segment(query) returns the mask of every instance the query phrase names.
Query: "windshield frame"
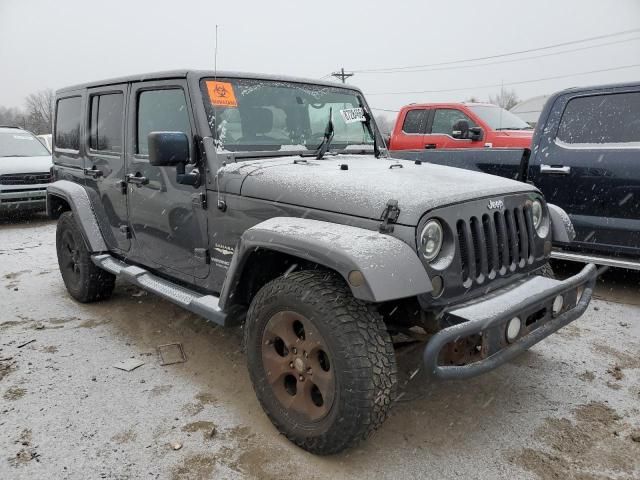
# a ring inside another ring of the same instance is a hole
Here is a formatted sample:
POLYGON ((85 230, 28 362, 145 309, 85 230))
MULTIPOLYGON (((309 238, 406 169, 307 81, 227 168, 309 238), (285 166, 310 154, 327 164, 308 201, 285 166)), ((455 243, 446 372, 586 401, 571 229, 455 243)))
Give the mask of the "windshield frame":
POLYGON ((519 117, 508 110, 496 105, 467 105, 470 111, 486 124, 493 130, 498 131, 511 130, 522 131, 533 130, 533 127, 532 127, 519 117), (501 123, 496 123, 496 116, 485 115, 491 110, 498 111, 502 111, 501 116, 498 117, 501 123), (513 126, 510 123, 505 126, 505 121, 510 121, 508 120, 515 119, 523 123, 521 125, 513 126))
POLYGON ((5 135, 9 136, 10 135, 16 136, 17 135, 31 137, 31 138, 36 146, 41 148, 44 153, 40 154, 27 155, 19 153, 15 155, 3 155, 0 148, 0 158, 19 158, 38 157, 42 157, 51 156, 51 153, 35 135, 28 131, 20 129, 15 129, 15 131, 0 131, 0 138, 5 135))
MULTIPOLYGON (((316 154, 318 145, 312 144, 307 145, 303 148, 294 148, 303 145, 285 144, 276 144, 278 149, 255 150, 236 148, 230 150, 219 144, 216 138, 216 127, 211 114, 217 107, 213 105, 207 93, 206 82, 211 81, 224 82, 243 81, 271 82, 277 84, 290 84, 294 87, 296 86, 342 90, 349 95, 353 95, 365 113, 366 121, 362 123, 364 131, 368 131, 371 136, 371 143, 364 144, 360 141, 353 143, 346 142, 334 139, 329 150, 325 156, 333 156, 339 154, 363 154, 372 155, 376 153, 376 149, 382 149, 384 145, 383 139, 371 110, 361 90, 355 87, 338 85, 331 83, 307 81, 287 78, 242 76, 231 75, 221 73, 218 77, 210 74, 198 78, 197 84, 206 121, 206 135, 213 139, 216 155, 223 155, 227 160, 236 161, 244 159, 272 158, 276 157, 295 156, 308 157, 316 154)), ((336 117, 334 108, 334 121, 336 117)))

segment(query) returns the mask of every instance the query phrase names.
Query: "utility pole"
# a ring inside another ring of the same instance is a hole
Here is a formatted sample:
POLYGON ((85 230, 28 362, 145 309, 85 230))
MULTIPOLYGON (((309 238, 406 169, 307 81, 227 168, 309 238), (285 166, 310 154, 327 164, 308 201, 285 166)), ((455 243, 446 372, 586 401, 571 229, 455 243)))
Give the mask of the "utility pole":
POLYGON ((355 74, 353 73, 345 73, 344 68, 341 68, 341 71, 332 73, 331 76, 341 79, 342 83, 346 83, 346 79, 353 76, 355 74))

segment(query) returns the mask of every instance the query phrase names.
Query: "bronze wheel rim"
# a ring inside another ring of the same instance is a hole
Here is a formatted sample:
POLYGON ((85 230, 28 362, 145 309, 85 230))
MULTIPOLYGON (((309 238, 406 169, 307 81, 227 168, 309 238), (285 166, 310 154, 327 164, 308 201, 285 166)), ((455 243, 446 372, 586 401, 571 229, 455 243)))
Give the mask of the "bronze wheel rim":
POLYGON ((285 409, 293 411, 305 420, 311 422, 319 421, 329 413, 335 397, 335 377, 333 373, 333 365, 324 339, 316 327, 305 317, 293 311, 282 311, 273 315, 266 324, 262 340, 262 360, 267 379, 276 398, 285 409))

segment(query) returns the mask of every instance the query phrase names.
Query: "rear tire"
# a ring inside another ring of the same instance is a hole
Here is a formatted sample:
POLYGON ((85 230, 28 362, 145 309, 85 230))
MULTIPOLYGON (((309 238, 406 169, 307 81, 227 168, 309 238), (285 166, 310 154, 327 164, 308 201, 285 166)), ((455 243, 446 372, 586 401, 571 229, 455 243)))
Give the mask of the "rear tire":
POLYGON ((72 213, 68 211, 59 216, 56 233, 56 245, 59 268, 66 287, 73 298, 82 303, 87 303, 109 298, 113 291, 115 284, 115 275, 99 268, 92 262, 82 233, 72 213))
POLYGON ((336 453, 353 446, 366 438, 384 422, 395 395, 397 376, 395 357, 392 342, 381 317, 371 306, 354 298, 342 279, 332 273, 316 271, 300 271, 273 280, 262 288, 251 303, 245 327, 245 341, 250 375, 258 400, 276 428, 295 444, 310 452, 323 455, 336 453))

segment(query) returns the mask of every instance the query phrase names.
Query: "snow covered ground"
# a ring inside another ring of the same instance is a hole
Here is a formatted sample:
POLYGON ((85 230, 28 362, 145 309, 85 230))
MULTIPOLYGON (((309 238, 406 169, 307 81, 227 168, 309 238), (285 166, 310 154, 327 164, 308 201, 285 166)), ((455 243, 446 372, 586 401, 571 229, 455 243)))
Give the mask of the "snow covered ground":
POLYGON ((505 367, 470 381, 427 384, 420 374, 408 380, 420 362, 421 347, 400 349, 401 393, 390 418, 376 435, 358 448, 333 457, 315 457, 293 446, 272 427, 253 394, 241 349, 241 329, 221 329, 171 304, 121 283, 110 301, 87 305, 75 303, 67 294, 56 266, 54 223, 38 218, 25 221, 2 221, 0 229, 0 479, 84 478, 231 478, 354 478, 359 479, 442 478, 640 478, 640 275, 619 271, 608 274, 586 315, 505 367), (176 342, 182 343, 188 361, 161 367, 155 347, 176 342), (111 365, 132 357, 145 363, 129 373, 111 365))

